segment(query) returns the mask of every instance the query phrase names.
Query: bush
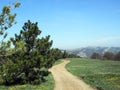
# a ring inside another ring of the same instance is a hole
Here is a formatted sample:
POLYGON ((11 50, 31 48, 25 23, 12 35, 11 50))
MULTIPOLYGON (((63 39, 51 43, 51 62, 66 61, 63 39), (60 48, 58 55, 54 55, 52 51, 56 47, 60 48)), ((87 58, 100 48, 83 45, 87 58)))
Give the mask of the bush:
POLYGON ((3 80, 3 84, 7 85, 16 84, 20 83, 23 84, 23 80, 25 77, 25 75, 22 71, 21 63, 22 64, 21 62, 17 63, 15 63, 10 60, 8 60, 5 64, 0 67, 1 73, 0 73, 3 80))

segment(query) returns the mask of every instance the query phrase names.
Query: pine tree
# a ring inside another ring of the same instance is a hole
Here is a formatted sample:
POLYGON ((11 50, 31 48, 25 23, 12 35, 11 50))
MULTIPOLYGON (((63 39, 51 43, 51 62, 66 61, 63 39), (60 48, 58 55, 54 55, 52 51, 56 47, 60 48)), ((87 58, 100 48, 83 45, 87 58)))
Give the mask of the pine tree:
POLYGON ((51 67, 54 62, 54 58, 51 54, 51 48, 53 41, 50 41, 50 35, 49 35, 44 38, 44 37, 41 38, 37 37, 41 34, 41 30, 39 30, 38 25, 38 23, 33 23, 29 21, 25 23, 19 35, 15 34, 15 38, 11 38, 11 42, 12 41, 14 46, 14 50, 15 52, 10 56, 9 60, 8 60, 10 64, 8 64, 8 61, 2 68, 1 66, 1 70, 2 74, 1 75, 4 81, 4 83, 8 85, 13 84, 19 84, 17 83, 24 84, 26 83, 37 84, 41 83, 46 80, 43 78, 49 74, 48 69, 49 68, 51 67), (13 68, 8 68, 11 66, 13 68), (9 76, 11 77, 8 77, 9 76))

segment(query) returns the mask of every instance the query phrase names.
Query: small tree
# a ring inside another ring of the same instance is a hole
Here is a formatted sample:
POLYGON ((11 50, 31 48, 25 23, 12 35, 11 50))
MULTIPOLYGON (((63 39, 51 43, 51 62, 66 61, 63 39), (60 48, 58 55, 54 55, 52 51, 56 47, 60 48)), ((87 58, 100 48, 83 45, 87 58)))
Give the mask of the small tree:
POLYGON ((119 61, 120 61, 120 52, 118 52, 115 56, 114 60, 119 61))
POLYGON ((111 52, 105 52, 103 56, 103 59, 112 60, 114 60, 114 54, 111 52))
POLYGON ((101 59, 101 55, 98 53, 93 53, 91 56, 92 59, 101 59))
POLYGON ((67 58, 69 56, 66 50, 64 50, 63 54, 63 58, 67 58))

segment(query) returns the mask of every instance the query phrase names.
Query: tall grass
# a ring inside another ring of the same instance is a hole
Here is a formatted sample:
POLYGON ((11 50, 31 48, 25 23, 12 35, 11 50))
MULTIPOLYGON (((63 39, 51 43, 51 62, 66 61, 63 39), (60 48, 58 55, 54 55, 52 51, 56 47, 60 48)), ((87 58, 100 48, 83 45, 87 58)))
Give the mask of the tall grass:
POLYGON ((82 78, 82 80, 83 78, 85 82, 93 86, 98 88, 100 90, 120 90, 120 62, 118 61, 112 61, 104 60, 106 61, 96 60, 81 58, 72 58, 68 60, 72 61, 68 64, 67 65, 66 67, 68 71, 69 71, 75 75, 82 78))

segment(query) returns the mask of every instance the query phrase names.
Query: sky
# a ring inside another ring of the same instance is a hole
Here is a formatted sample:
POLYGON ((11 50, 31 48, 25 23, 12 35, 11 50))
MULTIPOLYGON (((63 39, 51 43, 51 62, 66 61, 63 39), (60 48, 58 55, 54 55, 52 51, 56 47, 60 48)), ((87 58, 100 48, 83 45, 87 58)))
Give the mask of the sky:
MULTIPOLYGON (((15 33, 19 33, 19 32, 22 28, 23 24, 28 20, 31 20, 31 22, 38 22, 39 27, 42 32, 41 36, 51 35, 51 40, 53 40, 53 47, 63 49, 73 49, 82 47, 95 46, 120 47, 120 0, 18 0, 21 4, 22 5, 18 8, 12 11, 14 14, 14 12, 18 13, 16 18, 17 24, 8 30, 9 36, 7 37, 13 37, 15 33)), ((0 0, 0 10, 4 6, 16 1, 17 0, 0 0)))

